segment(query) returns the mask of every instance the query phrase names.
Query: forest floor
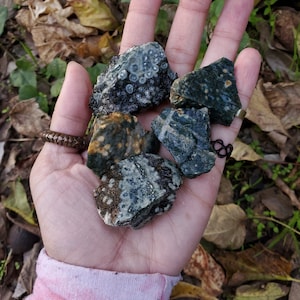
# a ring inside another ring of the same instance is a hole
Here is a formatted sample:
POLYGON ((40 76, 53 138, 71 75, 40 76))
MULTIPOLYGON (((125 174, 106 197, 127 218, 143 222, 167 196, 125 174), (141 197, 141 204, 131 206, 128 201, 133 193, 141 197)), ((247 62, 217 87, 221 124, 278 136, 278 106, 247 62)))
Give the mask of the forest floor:
MULTIPOLYGON (((300 1, 258 0, 252 13, 240 49, 251 46, 259 50, 263 59, 260 75, 240 133, 234 144, 234 150, 225 168, 216 204, 204 236, 189 263, 183 271, 183 280, 174 288, 171 299, 299 299, 300 285, 300 85, 300 1)), ((28 182, 31 168, 43 144, 39 137, 39 132, 48 128, 55 103, 63 81, 67 63, 72 59, 80 63, 88 70, 92 83, 113 56, 117 54, 128 7, 128 1, 115 0, 94 2, 89 0, 80 9, 75 3, 56 0, 39 1, 0 0, 0 181, 0 299, 22 299, 31 292, 35 277, 35 262, 42 244, 28 182), (92 12, 86 9, 93 6, 92 12)), ((164 46, 179 0, 164 1, 159 13, 155 39, 164 46)), ((212 4, 198 59, 200 63, 225 0, 215 0, 212 4)))

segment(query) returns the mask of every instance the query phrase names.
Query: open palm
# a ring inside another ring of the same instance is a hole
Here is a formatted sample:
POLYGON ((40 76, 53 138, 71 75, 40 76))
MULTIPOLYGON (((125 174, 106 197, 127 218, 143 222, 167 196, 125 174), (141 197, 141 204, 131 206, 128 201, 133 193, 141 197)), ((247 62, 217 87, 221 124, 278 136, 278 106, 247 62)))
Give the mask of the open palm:
MULTIPOLYGON (((74 149, 46 143, 41 152, 32 170, 30 181, 33 198, 35 204, 45 248, 49 256, 70 264, 121 272, 140 273, 162 273, 170 275, 177 275, 190 257, 203 233, 216 197, 225 161, 217 157, 215 166, 210 172, 195 179, 186 179, 177 193, 177 198, 172 209, 163 215, 155 219, 139 230, 128 228, 116 228, 105 225, 98 214, 92 192, 100 183, 98 178, 85 165, 85 153, 80 154, 74 149)), ((224 56, 235 61, 235 73, 242 106, 246 108, 256 82, 260 61, 258 53, 252 49, 243 50, 236 58, 237 50, 253 4, 251 0, 227 0, 224 7, 202 64, 207 65, 224 56)), ((193 70, 198 53, 201 36, 210 4, 210 0, 182 0, 178 7, 166 47, 167 56, 172 69, 181 76, 193 70)), ((92 90, 87 73, 81 66, 75 63, 69 63, 64 84, 55 108, 51 124, 51 130, 83 137, 91 115, 88 105, 88 100, 92 90)), ((153 40, 155 23, 161 0, 132 0, 126 22, 120 51, 123 52, 130 47, 148 42, 153 40)), ((212 126, 212 140, 221 138, 226 145, 233 142, 240 128, 241 120, 236 118, 230 127, 218 125, 212 126)), ((140 116, 140 121, 148 129, 150 120, 155 116, 154 112, 140 116)), ((164 149, 161 154, 170 157, 164 149)))

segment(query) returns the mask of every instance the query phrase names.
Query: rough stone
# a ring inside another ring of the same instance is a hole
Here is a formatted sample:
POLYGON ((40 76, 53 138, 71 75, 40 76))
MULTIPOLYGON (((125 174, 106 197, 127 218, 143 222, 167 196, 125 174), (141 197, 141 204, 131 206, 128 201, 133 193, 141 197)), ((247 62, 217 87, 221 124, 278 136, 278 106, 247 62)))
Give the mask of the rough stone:
POLYGON ((172 206, 175 199, 175 192, 180 186, 182 182, 181 174, 174 163, 170 161, 153 154, 141 154, 137 156, 133 156, 123 160, 116 164, 112 165, 107 173, 101 177, 101 185, 93 192, 95 197, 99 213, 106 224, 113 226, 130 226, 137 229, 143 226, 155 216, 163 213, 169 210, 172 206))
POLYGON ((172 155, 179 166, 184 176, 189 178, 193 178, 199 175, 210 171, 215 163, 216 156, 211 148, 210 141, 210 130, 208 109, 206 108, 199 109, 191 108, 183 108, 179 109, 167 108, 162 111, 160 115, 154 119, 151 126, 156 136, 169 151, 172 155))
POLYGON ((234 75, 234 67, 233 62, 225 58, 221 58, 221 59, 203 68, 193 71, 180 78, 176 79, 171 86, 170 99, 171 103, 176 107, 207 107, 210 112, 210 119, 212 123, 218 123, 227 126, 231 124, 237 112, 241 107, 241 103, 239 98, 234 75))
POLYGON ((159 44, 155 42, 149 43, 134 47, 112 60, 106 71, 98 76, 97 82, 94 88, 93 94, 90 100, 90 106, 95 114, 102 113, 106 114, 117 111, 128 113, 136 112, 159 104, 164 100, 168 98, 171 84, 178 77, 170 68, 163 49, 159 44))
POLYGON ((107 171, 112 164, 116 163, 125 158, 145 152, 156 153, 159 149, 159 142, 152 132, 145 131, 139 123, 136 117, 132 115, 119 112, 115 112, 108 115, 100 115, 94 120, 93 129, 93 134, 88 149, 87 166, 91 169, 100 177, 107 171))

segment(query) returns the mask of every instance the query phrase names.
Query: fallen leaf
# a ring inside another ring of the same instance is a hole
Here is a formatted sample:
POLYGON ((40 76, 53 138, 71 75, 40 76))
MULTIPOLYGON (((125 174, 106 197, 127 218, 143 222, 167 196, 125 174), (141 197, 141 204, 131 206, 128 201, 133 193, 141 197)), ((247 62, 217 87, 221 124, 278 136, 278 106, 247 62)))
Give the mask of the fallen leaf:
POLYGON ((269 103, 273 113, 280 119, 285 130, 289 129, 294 126, 300 125, 300 82, 282 82, 274 85, 271 83, 266 83, 263 85, 264 89, 264 94, 267 99, 269 103))
POLYGON ((257 85, 255 89, 247 110, 246 118, 258 126, 262 130, 266 132, 276 132, 281 135, 285 136, 285 141, 286 141, 288 134, 282 125, 280 120, 277 116, 273 114, 268 101, 263 93, 262 84, 261 80, 257 85))
POLYGON ((215 244, 220 248, 226 248, 235 249, 239 248, 243 245, 246 235, 246 231, 245 222, 247 218, 245 213, 238 205, 234 204, 228 204, 224 205, 215 205, 212 211, 208 224, 206 228, 203 236, 206 240, 215 244))
POLYGON ((237 286, 249 281, 263 280, 266 281, 274 280, 291 281, 298 281, 290 276, 292 266, 290 262, 278 254, 264 247, 260 244, 256 244, 254 247, 241 251, 237 252, 220 250, 213 254, 215 258, 221 264, 225 270, 227 283, 230 286, 237 286))
POLYGON ((288 197, 284 194, 276 187, 272 187, 270 188, 261 190, 254 194, 253 193, 254 198, 262 202, 266 208, 271 211, 275 213, 275 218, 283 220, 287 219, 293 215, 293 208, 290 202, 288 197))
POLYGON ((4 207, 8 209, 13 211, 19 215, 26 221, 30 224, 36 224, 36 223, 33 216, 34 212, 33 208, 29 205, 26 192, 21 182, 20 181, 16 181, 8 184, 8 186, 10 189, 10 193, 9 195, 3 202, 4 207))
POLYGON ((7 229, 8 229, 5 211, 5 209, 2 203, 0 203, 0 241, 2 241, 6 240, 7 236, 7 229))
POLYGON ((119 52, 119 48, 121 39, 120 35, 114 36, 107 32, 100 36, 88 36, 78 44, 77 49, 77 54, 83 58, 92 56, 99 59, 101 58, 102 62, 107 63, 110 61, 111 57, 115 55, 119 52))
POLYGON ((184 297, 188 298, 206 300, 217 300, 217 298, 209 295, 200 287, 191 284, 186 282, 181 281, 173 288, 170 299, 172 300, 184 298, 184 297))
POLYGON ((288 81, 289 80, 293 81, 297 80, 299 75, 298 75, 297 71, 293 65, 293 57, 284 51, 277 49, 272 49, 274 48, 271 49, 267 49, 265 52, 265 59, 268 65, 273 72, 273 73, 278 74, 276 78, 281 77, 284 81, 288 81))
POLYGON ((18 23, 26 28, 31 34, 35 45, 42 61, 48 64, 56 57, 66 58, 72 55, 75 55, 77 50, 77 42, 74 42, 73 39, 80 38, 84 38, 90 35, 97 35, 97 29, 83 26, 73 19, 69 18, 74 12, 72 7, 67 7, 63 8, 58 0, 48 0, 44 1, 38 0, 28 1, 28 8, 23 8, 19 10, 16 16, 16 19, 18 23))
POLYGON ((289 287, 274 282, 270 282, 266 284, 257 283, 252 285, 243 285, 237 288, 236 291, 236 295, 233 300, 274 300, 278 299, 287 295, 289 291, 289 287))
POLYGON ((185 266, 184 271, 187 275, 195 277, 201 281, 201 287, 208 295, 213 296, 219 296, 222 292, 222 286, 225 280, 225 276, 222 267, 214 260, 210 254, 206 252, 204 248, 199 244, 186 267, 185 266))
POLYGON ((291 286, 290 292, 289 295, 289 300, 299 300, 300 290, 300 283, 296 282, 293 282, 291 286))
POLYGON ((75 13, 79 19, 81 24, 85 26, 94 27, 99 29, 103 31, 111 31, 117 28, 119 24, 115 18, 112 14, 109 8, 105 3, 105 1, 99 0, 69 0, 67 1, 74 10, 75 13))
POLYGON ((293 53, 295 45, 294 46, 295 38, 295 32, 300 24, 300 13, 298 12, 294 9, 290 7, 281 7, 281 8, 274 11, 275 22, 274 31, 274 35, 277 39, 285 48, 287 50, 293 53))
POLYGON ((234 142, 233 147, 233 151, 231 155, 231 157, 235 159, 237 161, 245 160, 250 161, 256 161, 262 159, 262 157, 255 152, 250 146, 244 143, 238 139, 237 138, 234 142))
POLYGON ((222 205, 230 203, 234 202, 233 201, 233 187, 230 180, 228 179, 224 176, 222 176, 218 193, 216 201, 217 204, 222 205))
POLYGON ((29 99, 31 100, 20 101, 14 105, 10 112, 11 123, 17 132, 25 136, 30 137, 38 137, 40 132, 48 128, 50 123, 50 117, 40 109, 38 103, 33 99, 29 99))
POLYGON ((36 277, 36 262, 40 251, 42 247, 41 243, 35 243, 31 250, 24 254, 24 259, 21 271, 19 275, 16 287, 14 291, 13 298, 17 299, 21 299, 22 296, 26 293, 27 295, 32 293, 33 289, 33 285, 35 281, 36 277))
POLYGON ((265 96, 263 92, 262 83, 260 80, 255 89, 248 108, 247 111, 246 118, 258 125, 260 129, 268 133, 270 137, 273 141, 280 149, 284 149, 284 147, 288 137, 288 133, 284 128, 280 120, 277 116, 273 114, 268 101, 265 96))

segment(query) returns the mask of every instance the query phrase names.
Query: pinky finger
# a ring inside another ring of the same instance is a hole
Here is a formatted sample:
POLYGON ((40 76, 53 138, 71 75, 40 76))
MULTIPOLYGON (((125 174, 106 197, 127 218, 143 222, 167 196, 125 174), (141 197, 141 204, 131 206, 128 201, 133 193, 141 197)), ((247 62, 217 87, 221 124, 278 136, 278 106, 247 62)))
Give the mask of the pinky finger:
MULTIPOLYGON (((259 52, 256 50, 251 48, 247 48, 242 51, 238 56, 235 63, 235 73, 238 91, 242 106, 245 111, 247 108, 254 89, 256 85, 260 67, 261 60, 259 52)), ((212 125, 211 138, 213 140, 222 139, 225 145, 233 143, 239 131, 242 124, 242 120, 236 117, 229 128, 221 125, 212 125)), ((222 169, 225 163, 225 159, 218 158, 216 162, 216 166, 222 169)))

